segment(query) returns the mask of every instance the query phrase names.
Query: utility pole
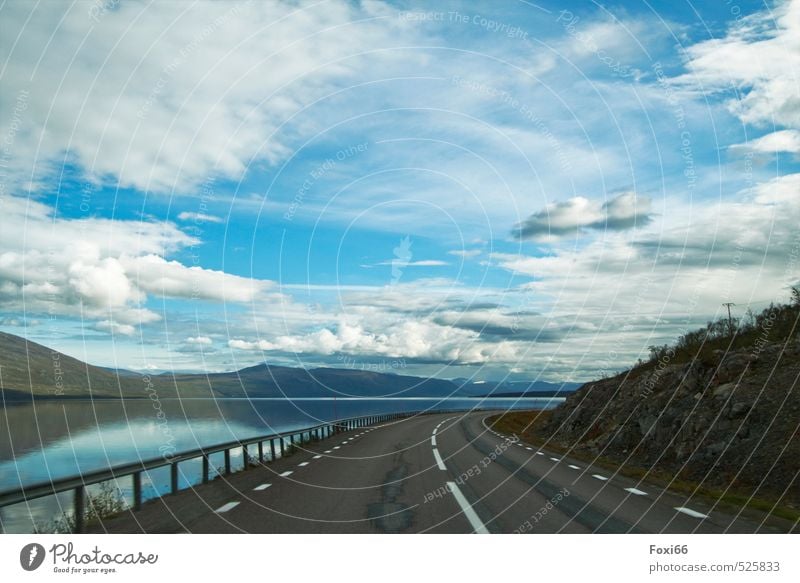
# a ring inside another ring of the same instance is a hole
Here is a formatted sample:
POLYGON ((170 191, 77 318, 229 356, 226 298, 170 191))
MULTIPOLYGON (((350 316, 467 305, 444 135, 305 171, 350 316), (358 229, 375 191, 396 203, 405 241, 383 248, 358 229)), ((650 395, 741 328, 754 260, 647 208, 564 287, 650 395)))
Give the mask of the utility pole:
POLYGON ((735 306, 736 304, 732 302, 726 302, 726 303, 721 304, 727 308, 729 327, 729 332, 732 336, 733 334, 733 326, 731 312, 731 306, 735 306))

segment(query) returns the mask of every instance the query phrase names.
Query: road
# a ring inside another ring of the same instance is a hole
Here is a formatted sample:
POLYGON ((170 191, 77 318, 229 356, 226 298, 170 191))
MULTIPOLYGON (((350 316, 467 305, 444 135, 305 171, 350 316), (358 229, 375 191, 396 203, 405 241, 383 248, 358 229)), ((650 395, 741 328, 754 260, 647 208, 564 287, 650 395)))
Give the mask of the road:
POLYGON ((514 441, 514 437, 499 435, 487 428, 485 421, 491 413, 425 415, 343 433, 320 442, 308 444, 291 456, 146 503, 139 512, 127 511, 94 528, 96 532, 289 533, 719 533, 787 532, 792 523, 756 514, 729 514, 705 501, 670 492, 559 455, 514 441))

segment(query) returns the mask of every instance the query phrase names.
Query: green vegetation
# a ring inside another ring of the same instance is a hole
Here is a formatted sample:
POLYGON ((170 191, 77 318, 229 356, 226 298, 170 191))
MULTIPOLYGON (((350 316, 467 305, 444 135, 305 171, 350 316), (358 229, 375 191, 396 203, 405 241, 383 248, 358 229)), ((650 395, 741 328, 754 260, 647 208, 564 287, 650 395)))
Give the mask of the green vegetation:
POLYGON ((761 312, 757 314, 748 309, 745 318, 723 318, 708 322, 706 326, 684 334, 671 346, 667 344, 649 347, 650 357, 649 361, 640 363, 637 368, 650 368, 663 361, 668 361, 672 364, 680 364, 697 359, 706 364, 712 364, 716 361, 714 352, 720 350, 727 352, 739 349, 752 349, 757 353, 766 343, 784 342, 794 337, 798 332, 798 323, 800 319, 800 287, 791 287, 791 302, 787 304, 771 304, 761 312))
MULTIPOLYGON (((103 519, 112 517, 127 509, 128 506, 120 489, 105 481, 99 485, 99 492, 87 495, 86 500, 86 508, 84 514, 84 523, 88 528, 101 523, 103 519)), ((36 533, 41 534, 45 533, 66 534, 74 532, 75 526, 75 516, 64 513, 62 516, 36 528, 36 533)))

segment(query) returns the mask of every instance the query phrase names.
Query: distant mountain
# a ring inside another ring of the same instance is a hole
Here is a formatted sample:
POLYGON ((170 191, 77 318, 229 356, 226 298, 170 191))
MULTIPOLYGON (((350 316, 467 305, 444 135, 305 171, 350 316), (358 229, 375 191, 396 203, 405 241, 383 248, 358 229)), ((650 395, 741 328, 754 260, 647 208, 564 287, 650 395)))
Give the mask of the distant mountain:
POLYGON ((461 379, 456 381, 389 374, 346 368, 327 368, 305 369, 260 364, 233 372, 205 374, 169 373, 148 375, 126 370, 117 370, 91 365, 21 337, 0 332, 0 388, 6 400, 29 399, 32 395, 38 398, 76 398, 83 397, 106 398, 150 398, 153 394, 160 398, 212 398, 223 397, 256 398, 279 397, 450 397, 551 396, 578 388, 576 383, 555 384, 540 381, 472 382, 461 379))
POLYGON ((38 398, 71 398, 84 397, 105 398, 149 398, 155 393, 159 398, 272 397, 426 397, 465 396, 452 381, 348 369, 319 368, 310 370, 261 364, 234 372, 209 374, 171 374, 147 375, 125 370, 115 370, 91 365, 21 337, 0 332, 0 388, 6 400, 30 399, 31 394, 38 398))
POLYGON ((461 379, 460 385, 463 393, 469 396, 514 397, 541 397, 564 396, 577 390, 583 384, 570 382, 556 383, 541 381, 503 381, 499 382, 487 381, 472 382, 461 379))
POLYGON ((239 397, 428 397, 462 396, 457 385, 447 380, 431 379, 350 369, 320 368, 310 370, 261 364, 234 372, 203 375, 172 375, 179 387, 193 386, 201 381, 218 396, 239 397))

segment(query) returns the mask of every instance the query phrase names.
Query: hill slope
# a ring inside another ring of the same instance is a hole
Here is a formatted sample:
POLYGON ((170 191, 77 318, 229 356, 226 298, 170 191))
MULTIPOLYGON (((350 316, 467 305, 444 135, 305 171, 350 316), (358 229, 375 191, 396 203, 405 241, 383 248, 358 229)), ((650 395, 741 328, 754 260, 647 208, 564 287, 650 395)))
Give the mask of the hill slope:
POLYGON ((55 397, 73 397, 90 395, 112 397, 134 391, 137 396, 142 396, 142 382, 140 378, 119 376, 112 370, 91 365, 15 335, 0 332, 0 371, 2 382, 1 388, 10 395, 35 395, 55 397), (92 388, 91 394, 88 387, 92 388))
POLYGON ((537 430, 537 434, 567 448, 593 456, 602 456, 626 465, 656 469, 707 488, 715 488, 796 505, 800 504, 800 489, 797 482, 800 469, 800 385, 800 339, 793 338, 784 342, 765 343, 756 349, 715 350, 706 356, 685 363, 641 366, 614 377, 589 383, 570 396, 537 430))

